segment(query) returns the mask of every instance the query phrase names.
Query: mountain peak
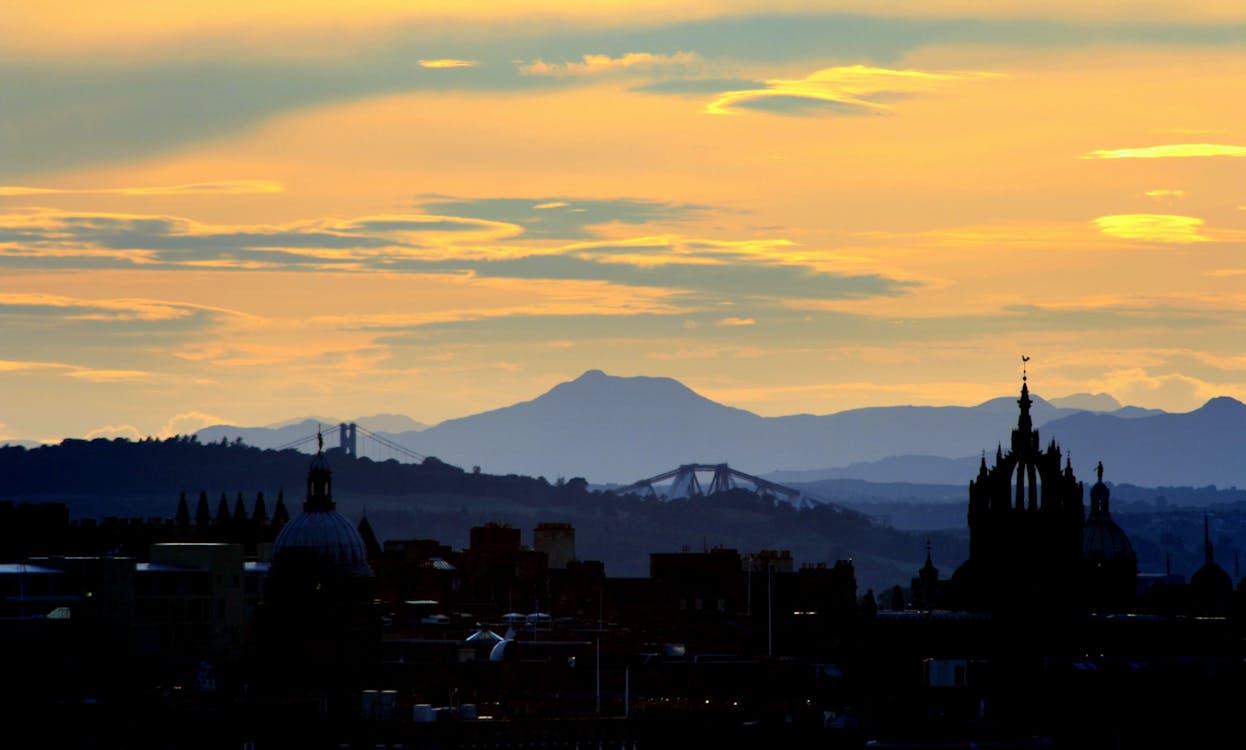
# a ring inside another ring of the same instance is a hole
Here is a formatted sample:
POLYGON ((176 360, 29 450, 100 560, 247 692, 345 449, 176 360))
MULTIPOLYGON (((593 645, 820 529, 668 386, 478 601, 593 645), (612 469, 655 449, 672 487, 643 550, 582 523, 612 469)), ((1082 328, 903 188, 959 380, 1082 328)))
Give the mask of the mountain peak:
POLYGON ((1083 392, 1050 399, 1050 403, 1058 408, 1075 409, 1096 412, 1112 412, 1122 408, 1122 404, 1110 394, 1104 393, 1087 393, 1083 392))
POLYGON ((1225 396, 1210 398, 1204 405, 1197 410, 1200 412, 1213 412, 1228 413, 1240 411, 1246 409, 1246 405, 1234 398, 1225 396))
POLYGON ((664 377, 640 376, 614 376, 597 369, 593 369, 585 372, 575 379, 558 384, 535 400, 541 402, 565 398, 609 398, 613 399, 626 398, 652 399, 692 398, 698 401, 709 401, 675 379, 664 377))

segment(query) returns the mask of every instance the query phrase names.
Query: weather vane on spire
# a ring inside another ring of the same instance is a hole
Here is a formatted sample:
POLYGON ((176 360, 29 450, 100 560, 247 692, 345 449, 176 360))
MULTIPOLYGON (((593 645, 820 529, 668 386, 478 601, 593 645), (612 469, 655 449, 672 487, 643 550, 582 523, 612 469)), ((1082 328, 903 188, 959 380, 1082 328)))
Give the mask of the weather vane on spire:
POLYGON ((323 437, 323 433, 318 425, 317 435, 318 447, 318 453, 323 453, 323 443, 324 445, 323 437))
POLYGON ((1027 380, 1027 364, 1030 360, 1030 357, 1025 355, 1021 355, 1023 366, 1023 381, 1027 380))

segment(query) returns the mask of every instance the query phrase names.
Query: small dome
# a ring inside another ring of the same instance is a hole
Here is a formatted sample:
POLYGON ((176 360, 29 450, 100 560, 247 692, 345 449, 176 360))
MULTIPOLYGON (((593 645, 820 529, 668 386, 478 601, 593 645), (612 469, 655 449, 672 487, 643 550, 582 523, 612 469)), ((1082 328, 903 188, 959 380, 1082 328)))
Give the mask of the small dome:
POLYGON ((1083 551, 1085 559, 1096 562, 1123 561, 1136 565, 1136 556, 1128 536, 1110 517, 1105 515, 1093 515, 1087 520, 1083 534, 1083 551))
POLYGON ((365 546, 359 534, 350 522, 337 511, 306 511, 283 527, 274 544, 273 551, 273 565, 279 567, 288 562, 305 561, 332 568, 334 572, 348 575, 367 576, 371 575, 365 546))
POLYGON ((1090 492, 1091 510, 1086 520, 1083 533, 1083 556, 1087 561, 1100 563, 1109 562, 1127 563, 1135 569, 1137 559, 1128 536, 1112 519, 1109 508, 1110 490, 1103 481, 1104 466, 1100 461, 1096 468, 1097 480, 1090 492))
POLYGON ((1234 590, 1231 578, 1227 572, 1213 561, 1208 561, 1192 575, 1188 585, 1198 593, 1204 595, 1228 595, 1234 590))
POLYGON ((508 648, 515 642, 509 639, 505 639, 496 643, 491 650, 489 658, 490 662, 501 662, 507 659, 508 648))
POLYGON ((320 452, 314 455, 309 467, 309 475, 320 473, 331 474, 331 470, 323 453, 320 452))

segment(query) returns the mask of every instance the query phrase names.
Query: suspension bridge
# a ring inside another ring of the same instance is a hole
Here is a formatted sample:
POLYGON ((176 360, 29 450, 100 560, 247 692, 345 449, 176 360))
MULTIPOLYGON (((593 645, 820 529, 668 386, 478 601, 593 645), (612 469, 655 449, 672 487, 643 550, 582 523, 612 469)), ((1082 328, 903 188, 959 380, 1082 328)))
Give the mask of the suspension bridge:
MULTIPOLYGON (((365 449, 365 455, 374 460, 385 460, 390 458, 415 462, 421 462, 427 457, 383 436, 354 423, 340 423, 338 426, 339 446, 346 455, 353 458, 360 456, 359 449, 361 441, 365 449)), ((275 450, 295 449, 300 450, 310 446, 322 438, 323 433, 318 432, 276 447, 275 450)))

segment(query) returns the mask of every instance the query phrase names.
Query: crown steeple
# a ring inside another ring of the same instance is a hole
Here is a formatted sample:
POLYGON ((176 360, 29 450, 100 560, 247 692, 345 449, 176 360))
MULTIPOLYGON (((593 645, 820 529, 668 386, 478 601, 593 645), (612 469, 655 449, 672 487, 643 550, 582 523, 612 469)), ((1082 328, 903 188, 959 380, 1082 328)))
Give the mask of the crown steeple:
POLYGON ((1030 414, 1030 408, 1033 403, 1029 395, 1028 386, 1028 374, 1026 365, 1030 358, 1022 354, 1023 370, 1023 379, 1022 387, 1018 404, 1020 408, 1020 412, 1018 426, 1018 431, 1023 434, 1027 434, 1032 431, 1032 420, 1030 414))

